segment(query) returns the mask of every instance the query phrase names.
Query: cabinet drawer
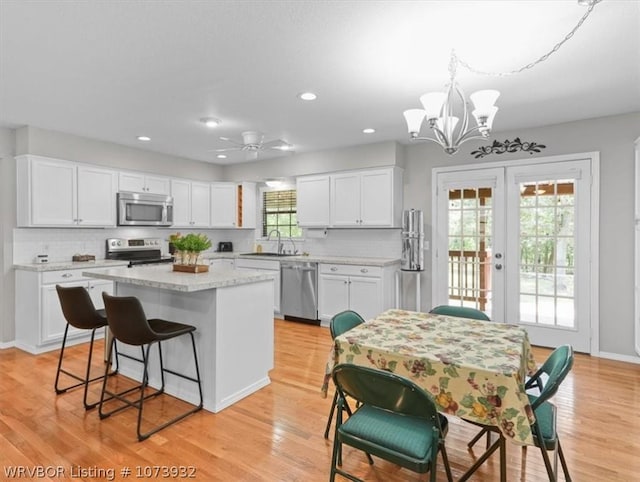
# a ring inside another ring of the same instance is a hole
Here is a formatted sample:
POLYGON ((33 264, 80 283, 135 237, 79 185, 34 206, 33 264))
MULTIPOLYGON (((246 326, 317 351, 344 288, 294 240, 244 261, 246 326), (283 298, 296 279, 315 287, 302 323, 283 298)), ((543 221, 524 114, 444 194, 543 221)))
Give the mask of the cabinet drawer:
POLYGON ((235 260, 235 267, 238 268, 261 269, 273 270, 280 271, 280 262, 275 260, 253 259, 239 258, 235 260))
POLYGON ((83 280, 87 278, 82 276, 83 269, 74 269, 70 270, 50 271, 42 272, 42 284, 66 283, 66 282, 83 280))
POLYGON ((382 268, 376 266, 354 265, 328 264, 320 264, 319 269, 321 274, 329 274, 351 276, 376 277, 382 277, 382 268))

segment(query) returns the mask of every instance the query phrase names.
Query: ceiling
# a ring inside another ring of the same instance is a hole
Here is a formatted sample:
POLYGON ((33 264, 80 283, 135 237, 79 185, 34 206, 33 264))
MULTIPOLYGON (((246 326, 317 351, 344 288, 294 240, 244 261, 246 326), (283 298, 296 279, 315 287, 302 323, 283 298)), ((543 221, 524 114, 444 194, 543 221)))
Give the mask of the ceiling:
MULTIPOLYGON (((232 163, 245 161, 244 153, 232 153, 222 162, 213 150, 230 146, 218 136, 240 139, 242 131, 257 130, 265 133, 265 140, 284 139, 299 153, 390 140, 407 141, 403 110, 418 107, 421 93, 445 89, 450 50, 478 69, 496 72, 515 70, 542 56, 569 33, 588 9, 575 1, 371 1, 335 0, 101 1, 44 1, 0 0, 0 125, 13 128, 28 125, 208 162, 232 163), (210 116, 223 121, 217 129, 206 129, 199 119, 210 116), (301 91, 315 91, 318 100, 305 103, 296 97, 301 91), (367 126, 377 129, 373 135, 361 133, 367 126), (136 139, 141 134, 152 138, 144 144, 136 139)), ((605 0, 599 3, 575 35, 546 61, 523 73, 501 77, 479 76, 459 66, 457 80, 467 95, 477 89, 494 88, 501 92, 493 131, 510 130, 623 113, 640 111, 640 1, 605 0)), ((277 151, 260 157, 284 155, 277 151)))

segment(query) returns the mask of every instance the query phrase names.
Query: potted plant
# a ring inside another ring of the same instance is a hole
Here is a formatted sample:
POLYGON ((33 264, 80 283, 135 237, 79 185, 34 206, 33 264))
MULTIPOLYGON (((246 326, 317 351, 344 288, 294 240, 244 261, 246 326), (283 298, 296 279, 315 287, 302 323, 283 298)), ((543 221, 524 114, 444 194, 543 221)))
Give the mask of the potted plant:
POLYGON ((208 266, 204 265, 198 265, 199 257, 202 251, 209 249, 212 245, 210 240, 206 235, 191 233, 183 236, 179 235, 173 238, 172 242, 176 250, 176 258, 180 260, 179 264, 174 265, 174 270, 183 271, 180 267, 176 269, 176 266, 188 266, 194 268, 187 271, 195 272, 208 271, 208 266))

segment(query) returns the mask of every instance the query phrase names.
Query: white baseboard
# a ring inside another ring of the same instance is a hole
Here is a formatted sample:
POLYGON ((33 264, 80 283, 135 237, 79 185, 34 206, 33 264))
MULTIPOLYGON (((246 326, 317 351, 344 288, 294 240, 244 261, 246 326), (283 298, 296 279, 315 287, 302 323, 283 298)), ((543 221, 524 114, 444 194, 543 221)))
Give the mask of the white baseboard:
POLYGON ((596 356, 607 359, 637 364, 640 364, 640 357, 636 356, 631 356, 618 354, 614 353, 604 352, 599 352, 596 356))
POLYGON ((10 348, 15 347, 15 340, 8 342, 0 342, 0 350, 6 349, 10 348))

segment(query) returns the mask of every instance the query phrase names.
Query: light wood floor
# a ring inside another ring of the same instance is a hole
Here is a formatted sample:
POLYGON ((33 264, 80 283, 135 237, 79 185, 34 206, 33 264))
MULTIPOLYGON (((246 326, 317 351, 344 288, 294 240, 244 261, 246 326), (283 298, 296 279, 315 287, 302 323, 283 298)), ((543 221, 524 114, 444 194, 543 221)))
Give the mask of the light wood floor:
MULTIPOLYGON (((331 337, 326 328, 276 320, 276 359, 270 385, 218 414, 202 411, 140 443, 135 438, 136 412, 128 410, 100 422, 96 410, 85 412, 79 390, 56 396, 53 387, 58 352, 34 356, 13 348, 0 351, 0 480, 11 480, 6 471, 8 467, 63 467, 65 477, 36 480, 108 480, 112 469, 115 473, 111 480, 137 480, 136 475, 153 475, 154 466, 182 466, 198 481, 328 481, 332 442, 322 438, 331 399, 321 399, 320 390, 331 337), (131 467, 132 473, 128 478, 121 475, 123 467, 131 467)), ((638 481, 640 469, 640 366, 577 355, 574 368, 555 399, 560 414, 559 431, 574 481, 638 481)), ((344 467, 368 481, 407 481, 428 479, 378 459, 370 467, 362 453, 345 447, 344 467)), ((474 455, 467 450, 466 443, 477 431, 470 425, 452 418, 446 443, 454 477, 458 478, 472 462, 474 455)), ((519 447, 508 445, 508 481, 547 481, 540 454, 536 448, 529 448, 524 461, 519 447)), ((166 415, 185 405, 169 397, 162 397, 149 404, 146 420, 153 422, 158 414, 166 415)), ((472 480, 498 480, 497 453, 480 470, 472 480)), ((86 344, 68 350, 73 362, 82 363, 86 344)), ((535 349, 536 359, 540 362, 546 358, 549 350, 535 349)), ((446 479, 439 459, 438 481, 446 479)), ((475 455, 479 456, 482 447, 478 446, 475 455)))

